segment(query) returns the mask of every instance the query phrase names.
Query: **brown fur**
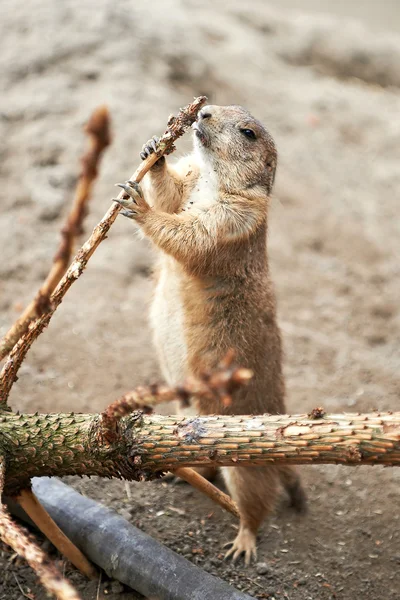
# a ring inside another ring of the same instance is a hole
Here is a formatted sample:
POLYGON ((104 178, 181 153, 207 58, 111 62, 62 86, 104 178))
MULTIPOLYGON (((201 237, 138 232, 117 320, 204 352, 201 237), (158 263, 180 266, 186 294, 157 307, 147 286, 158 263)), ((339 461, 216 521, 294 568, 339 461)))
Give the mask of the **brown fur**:
MULTIPOLYGON (((273 139, 263 126, 241 107, 233 106, 226 107, 208 106, 202 109, 195 127, 195 152, 172 168, 162 159, 152 168, 147 183, 152 208, 139 199, 136 217, 144 233, 161 251, 160 273, 164 273, 163 288, 159 290, 152 317, 160 359, 169 380, 215 368, 230 348, 235 350, 237 362, 253 371, 254 376, 249 386, 235 393, 231 406, 225 407, 213 401, 200 400, 198 408, 201 414, 256 414, 285 412, 281 340, 276 318, 275 299, 270 278, 266 246, 268 205, 276 170, 277 154, 273 139), (157 337, 163 319, 182 335, 184 349, 181 360, 171 358, 172 346, 167 332, 157 337), (248 139, 242 129, 251 129, 257 139, 248 139)), ((255 536, 260 523, 274 508, 280 480, 291 496, 292 504, 301 510, 305 505, 305 498, 296 471, 289 467, 223 469, 228 488, 238 504, 241 516, 240 530, 230 552, 235 558, 244 551, 247 563, 255 552, 255 536)))

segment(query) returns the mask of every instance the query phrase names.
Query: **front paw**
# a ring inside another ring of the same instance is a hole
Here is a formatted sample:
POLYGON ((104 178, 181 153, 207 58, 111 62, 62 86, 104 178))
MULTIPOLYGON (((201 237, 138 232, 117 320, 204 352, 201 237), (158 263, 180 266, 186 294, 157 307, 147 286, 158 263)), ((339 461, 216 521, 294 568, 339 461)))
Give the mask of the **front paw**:
MULTIPOLYGON (((143 145, 142 150, 140 153, 140 157, 144 160, 157 151, 157 147, 159 143, 159 139, 157 136, 153 136, 147 143, 143 145)), ((165 161, 165 157, 162 155, 152 167, 153 168, 157 166, 161 166, 165 161)))
POLYGON ((115 184, 122 188, 128 197, 129 198, 114 198, 113 200, 121 205, 125 209, 120 211, 120 214, 134 220, 141 221, 146 214, 151 210, 151 208, 143 197, 143 193, 140 185, 134 181, 128 181, 124 184, 115 184))

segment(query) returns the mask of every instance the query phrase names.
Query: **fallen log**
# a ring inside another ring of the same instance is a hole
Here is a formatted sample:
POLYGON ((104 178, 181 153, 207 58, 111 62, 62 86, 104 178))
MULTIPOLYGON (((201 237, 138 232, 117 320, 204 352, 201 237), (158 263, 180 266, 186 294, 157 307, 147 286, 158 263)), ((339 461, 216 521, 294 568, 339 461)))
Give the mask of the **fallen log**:
POLYGON ((323 411, 307 415, 207 416, 192 418, 173 416, 147 415, 139 410, 118 420, 112 440, 104 435, 101 416, 89 414, 16 414, 5 412, 0 413, 0 455, 6 460, 5 491, 11 495, 18 495, 19 490, 29 486, 30 479, 35 476, 95 475, 135 480, 153 479, 163 472, 202 465, 227 466, 246 466, 280 464, 327 464, 400 466, 400 412, 324 415, 323 411))

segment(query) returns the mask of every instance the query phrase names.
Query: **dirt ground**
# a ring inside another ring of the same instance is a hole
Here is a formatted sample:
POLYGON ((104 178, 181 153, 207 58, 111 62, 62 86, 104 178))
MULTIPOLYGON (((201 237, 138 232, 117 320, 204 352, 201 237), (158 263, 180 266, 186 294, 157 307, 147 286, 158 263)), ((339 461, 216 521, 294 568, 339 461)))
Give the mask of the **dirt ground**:
MULTIPOLYGON (((24 2, 4 2, 0 27, 0 232, 2 259, 0 263, 0 333, 4 333, 33 294, 48 271, 74 187, 84 140, 80 128, 96 105, 106 102, 113 117, 114 144, 104 159, 87 223, 89 232, 109 207, 115 182, 126 179, 137 165, 140 146, 152 135, 163 131, 167 116, 199 94, 206 93, 213 104, 244 104, 267 125, 279 145, 280 163, 270 222, 269 250, 284 340, 288 411, 301 413, 321 404, 328 411, 398 410, 400 389, 399 238, 400 137, 400 36, 371 32, 351 20, 279 12, 261 0, 252 0, 251 11, 240 1, 154 0, 150 3, 104 0, 95 2, 30 0, 28 12, 24 2)), ((70 481, 83 492, 119 511, 132 522, 190 560, 257 598, 301 600, 393 600, 399 597, 400 532, 399 469, 324 467, 302 468, 311 508, 308 517, 298 518, 282 505, 260 531, 258 563, 247 569, 222 561, 222 544, 233 536, 237 523, 188 486, 161 483, 127 484, 117 481, 70 481)), ((149 276, 153 258, 149 244, 138 237, 131 222, 121 217, 61 306, 48 329, 33 346, 11 395, 12 407, 25 411, 98 411, 135 385, 160 380, 146 319, 152 286, 149 276)), ((0 550, 0 599, 45 598, 30 569, 3 545, 0 550)), ((131 600, 139 597, 115 582, 103 582, 99 589, 104 598, 131 600)), ((89 584, 69 568, 65 569, 86 600, 97 599, 97 582, 89 584)), ((179 144, 180 153, 190 148, 190 137, 179 144)))

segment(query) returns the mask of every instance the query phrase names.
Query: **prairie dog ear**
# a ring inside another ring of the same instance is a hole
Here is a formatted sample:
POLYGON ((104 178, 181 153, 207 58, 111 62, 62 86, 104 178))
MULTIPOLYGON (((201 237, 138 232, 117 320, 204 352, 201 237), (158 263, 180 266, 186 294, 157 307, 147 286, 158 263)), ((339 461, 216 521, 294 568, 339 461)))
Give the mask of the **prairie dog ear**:
POLYGON ((274 157, 269 157, 266 162, 266 168, 268 180, 268 193, 270 194, 272 190, 274 184, 276 171, 277 163, 277 159, 274 157))

